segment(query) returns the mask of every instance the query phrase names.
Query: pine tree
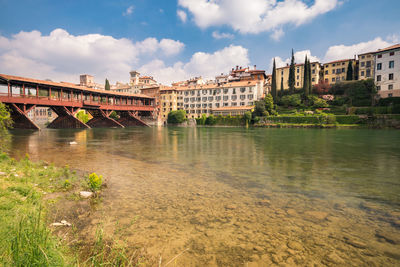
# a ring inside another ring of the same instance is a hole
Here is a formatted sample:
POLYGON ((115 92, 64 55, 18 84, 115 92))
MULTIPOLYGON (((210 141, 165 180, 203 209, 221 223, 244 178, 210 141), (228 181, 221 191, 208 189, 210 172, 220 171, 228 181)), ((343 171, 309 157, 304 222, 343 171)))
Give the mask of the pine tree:
POLYGON ((277 83, 276 78, 277 80, 276 73, 276 64, 275 59, 274 57, 273 65, 272 80, 271 89, 271 93, 274 99, 275 101, 277 97, 277 83))
POLYGON ((295 89, 295 69, 294 52, 292 48, 292 54, 290 67, 289 72, 289 76, 288 80, 289 88, 290 93, 294 93, 295 89))
POLYGON ((350 59, 348 66, 346 78, 347 81, 349 81, 353 80, 353 71, 352 62, 350 59))
POLYGON ((304 66, 303 81, 303 89, 304 95, 306 98, 309 94, 309 86, 308 71, 309 73, 308 66, 309 68, 307 56, 306 54, 304 66))
POLYGON ((110 84, 107 78, 105 81, 105 90, 109 91, 110 89, 110 84))

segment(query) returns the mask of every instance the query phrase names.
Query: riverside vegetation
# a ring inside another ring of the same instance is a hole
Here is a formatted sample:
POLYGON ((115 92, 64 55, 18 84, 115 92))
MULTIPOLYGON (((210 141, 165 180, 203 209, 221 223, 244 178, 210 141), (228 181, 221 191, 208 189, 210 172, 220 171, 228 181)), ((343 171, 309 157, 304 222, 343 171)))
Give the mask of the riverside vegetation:
POLYGON ((51 223, 50 217, 54 216, 51 209, 55 205, 61 205, 68 200, 77 202, 88 201, 95 203, 101 201, 99 193, 103 185, 103 176, 92 173, 86 176, 79 175, 68 167, 56 167, 45 162, 32 162, 27 154, 23 159, 19 160, 12 158, 6 153, 9 136, 7 129, 13 124, 10 115, 4 104, 0 103, 0 223, 0 266, 120 266, 136 266, 143 262, 142 257, 135 250, 129 251, 120 239, 122 235, 107 237, 104 233, 100 223, 97 227, 96 233, 92 241, 84 243, 76 242, 65 237, 72 232, 71 238, 77 238, 78 234, 75 226, 64 220, 59 223, 51 223), (95 199, 83 200, 78 198, 80 190, 90 190, 96 193, 95 199), (71 228, 65 233, 60 228, 71 228))

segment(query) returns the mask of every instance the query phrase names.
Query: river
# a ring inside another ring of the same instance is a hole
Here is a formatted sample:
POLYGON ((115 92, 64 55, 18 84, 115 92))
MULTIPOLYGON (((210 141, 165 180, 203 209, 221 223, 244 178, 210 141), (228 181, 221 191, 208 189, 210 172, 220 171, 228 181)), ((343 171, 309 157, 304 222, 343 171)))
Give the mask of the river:
POLYGON ((69 130, 12 131, 11 151, 16 158, 28 153, 33 160, 44 160, 88 172, 94 171, 107 179, 108 187, 101 203, 93 214, 93 222, 104 221, 105 226, 125 225, 126 237, 131 243, 145 248, 149 254, 157 258, 161 256, 164 263, 179 255, 170 266, 269 266, 273 263, 306 266, 391 266, 400 265, 400 131, 392 130, 276 129, 214 128, 153 128, 69 130), (78 145, 70 145, 69 141, 76 141, 78 145))

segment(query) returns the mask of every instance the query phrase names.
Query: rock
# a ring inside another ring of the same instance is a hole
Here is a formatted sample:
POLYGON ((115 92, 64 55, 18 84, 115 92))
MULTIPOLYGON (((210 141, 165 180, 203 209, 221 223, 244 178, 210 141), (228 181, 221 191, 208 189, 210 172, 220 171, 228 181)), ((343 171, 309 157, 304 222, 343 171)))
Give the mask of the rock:
POLYGON ((63 223, 55 222, 56 223, 52 223, 51 226, 64 226, 64 224, 63 223))
POLYGON ((265 206, 269 206, 270 205, 270 201, 265 199, 261 200, 260 200, 256 202, 256 205, 265 206))
POLYGON ((305 211, 307 212, 303 213, 309 217, 309 219, 320 220, 325 220, 328 215, 328 213, 327 212, 317 211, 305 211))
POLYGON ((259 252, 263 252, 264 250, 265 249, 260 246, 256 246, 252 249, 259 252))
POLYGON ((346 262, 343 259, 334 252, 331 253, 326 256, 326 260, 329 262, 336 264, 343 264, 346 262))
POLYGON ((7 174, 4 172, 0 172, 0 176, 5 176, 7 174))
POLYGON ((67 220, 63 220, 60 222, 56 222, 51 224, 51 226, 68 226, 68 227, 72 225, 72 224, 66 221, 67 220))
POLYGON ((61 220, 61 223, 66 226, 70 226, 73 225, 65 220, 61 220))
POLYGON ((77 142, 73 141, 69 142, 70 145, 77 145, 77 142))
POLYGON ((287 245, 290 248, 294 250, 301 251, 299 250, 303 250, 303 246, 298 242, 294 241, 289 241, 287 245))
POLYGON ((80 193, 80 197, 84 198, 86 198, 84 199, 89 198, 93 196, 93 192, 85 191, 81 191, 80 193))
POLYGON ((346 243, 353 246, 354 247, 362 249, 365 249, 366 248, 366 244, 358 240, 354 239, 350 239, 350 237, 344 237, 346 243))

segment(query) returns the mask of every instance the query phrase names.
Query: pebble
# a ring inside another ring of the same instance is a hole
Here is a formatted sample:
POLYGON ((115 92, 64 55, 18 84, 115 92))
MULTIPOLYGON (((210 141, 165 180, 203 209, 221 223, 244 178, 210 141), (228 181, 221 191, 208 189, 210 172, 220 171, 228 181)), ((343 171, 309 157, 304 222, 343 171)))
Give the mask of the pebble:
POLYGON ((85 191, 81 191, 80 193, 80 197, 85 198, 89 198, 93 196, 93 192, 85 191))
POLYGON ((287 245, 290 248, 294 250, 300 251, 298 250, 303 250, 303 246, 298 242, 294 241, 289 241, 287 245))
POLYGON ((227 205, 226 204, 225 209, 232 210, 237 209, 237 206, 235 205, 227 205))
POLYGON ((71 227, 69 226, 73 225, 65 220, 61 220, 61 222, 56 222, 51 224, 51 226, 66 226, 71 227))
POLYGON ((68 143, 71 145, 77 145, 77 142, 73 141, 68 143))

